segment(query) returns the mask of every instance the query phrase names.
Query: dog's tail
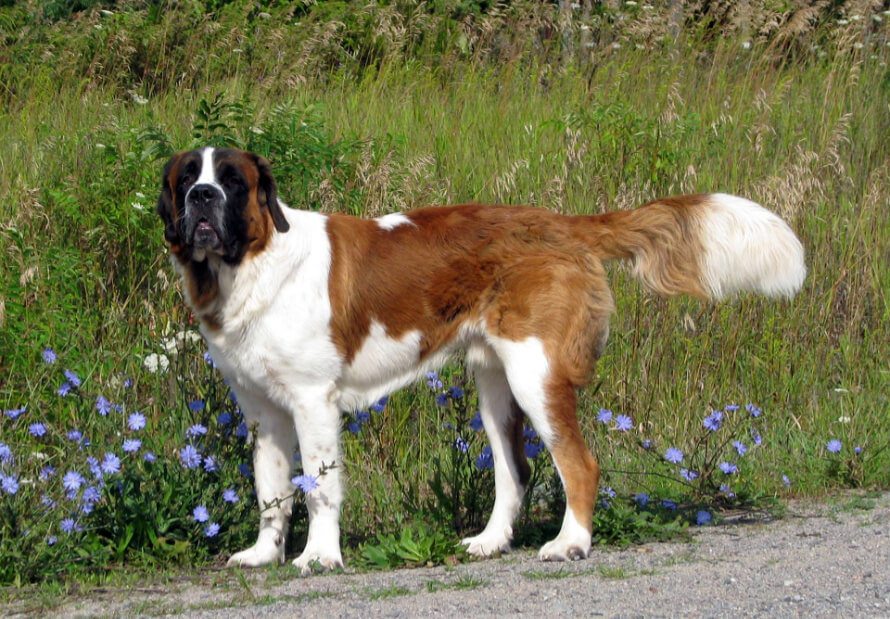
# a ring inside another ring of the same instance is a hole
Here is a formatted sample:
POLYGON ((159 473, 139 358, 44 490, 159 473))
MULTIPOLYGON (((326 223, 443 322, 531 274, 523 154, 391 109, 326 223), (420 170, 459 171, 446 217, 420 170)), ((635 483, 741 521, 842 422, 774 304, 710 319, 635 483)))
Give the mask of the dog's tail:
POLYGON ((619 211, 583 217, 589 225, 583 226, 585 238, 603 260, 623 259, 629 262, 633 274, 655 293, 667 296, 685 294, 707 299, 719 299, 745 290, 772 296, 793 296, 801 287, 806 275, 803 246, 789 226, 778 216, 749 200, 725 194, 699 194, 660 199, 633 210, 619 211))

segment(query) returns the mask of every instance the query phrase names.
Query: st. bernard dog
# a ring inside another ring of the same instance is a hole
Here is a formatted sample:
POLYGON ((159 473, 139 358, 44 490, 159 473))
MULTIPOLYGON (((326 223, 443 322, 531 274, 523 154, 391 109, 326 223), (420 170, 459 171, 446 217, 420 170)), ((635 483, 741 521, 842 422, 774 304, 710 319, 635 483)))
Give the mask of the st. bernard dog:
POLYGON ((342 496, 339 440, 341 412, 358 409, 440 367, 462 350, 478 387, 481 416, 493 454, 497 496, 485 530, 463 541, 471 555, 486 556, 509 549, 513 524, 529 477, 522 436, 524 417, 528 417, 552 456, 566 492, 567 504, 560 533, 539 550, 541 560, 586 559, 591 547, 592 518, 600 468, 586 445, 576 416, 577 390, 585 384, 606 342, 613 303, 602 262, 623 259, 633 274, 655 293, 716 299, 747 290, 774 296, 792 296, 802 285, 806 272, 802 245, 785 221, 751 201, 725 194, 688 195, 657 200, 634 210, 572 217, 537 208, 471 204, 431 207, 369 219, 290 209, 280 201, 269 162, 253 153, 209 148, 176 153, 165 166, 157 209, 164 223, 164 237, 213 359, 234 390, 246 418, 257 425, 254 461, 260 520, 257 543, 229 558, 230 565, 255 566, 284 561, 286 530, 292 507, 292 457, 298 445, 305 473, 320 474, 317 488, 307 495, 309 526, 307 544, 294 563, 307 573, 315 562, 327 570, 342 565, 339 518, 342 496))

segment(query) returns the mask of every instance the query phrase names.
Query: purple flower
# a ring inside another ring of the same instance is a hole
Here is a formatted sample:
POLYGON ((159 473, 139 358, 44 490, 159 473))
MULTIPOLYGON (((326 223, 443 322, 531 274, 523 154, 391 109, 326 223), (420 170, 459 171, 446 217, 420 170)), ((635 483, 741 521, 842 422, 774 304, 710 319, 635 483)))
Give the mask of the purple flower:
POLYGON ((482 450, 475 460, 475 465, 478 469, 483 470, 493 468, 494 465, 492 451, 490 446, 486 445, 482 450))
POLYGON ((612 411, 607 409, 601 408, 597 414, 597 421, 603 424, 606 424, 610 422, 612 418, 612 411))
POLYGON ((719 430, 722 425, 723 413, 722 411, 713 411, 711 414, 704 418, 703 423, 705 428, 712 432, 719 430))
POLYGON ((443 384, 436 372, 427 372, 425 376, 426 376, 427 380, 427 384, 430 388, 434 390, 439 390, 443 388, 443 384))
POLYGON ((66 434, 67 438, 72 441, 80 441, 83 437, 82 432, 76 429, 73 429, 66 434))
POLYGON ((60 523, 60 527, 63 532, 70 533, 74 531, 76 527, 76 524, 74 520, 70 518, 65 518, 60 523))
POLYGON ((110 401, 102 395, 99 395, 96 400, 96 409, 103 417, 108 415, 111 410, 112 406, 110 401))
POLYGON ((45 436, 47 432, 46 427, 43 423, 38 423, 29 424, 29 433, 33 436, 37 437, 41 437, 45 436))
POLYGON ((661 506, 669 510, 673 511, 677 509, 677 504, 675 501, 668 499, 663 499, 661 502, 661 506))
POLYGON ((469 449, 469 445, 467 441, 461 437, 457 437, 454 443, 454 447, 462 453, 466 453, 469 449))
POLYGON ((833 440, 828 441, 826 445, 827 450, 832 453, 839 453, 842 448, 842 442, 836 439, 831 439, 833 440))
POLYGON ((617 494, 615 490, 608 486, 599 488, 599 494, 605 496, 609 498, 614 498, 617 494))
POLYGON ((250 478, 252 474, 251 469, 249 464, 245 462, 246 463, 241 463, 238 467, 239 472, 242 476, 250 478))
POLYGON ((72 389, 71 383, 65 382, 59 387, 57 393, 59 396, 64 397, 68 395, 72 389))
POLYGON ((666 451, 664 457, 666 461, 673 463, 678 463, 682 461, 684 456, 683 452, 679 449, 674 447, 669 447, 666 451))
POLYGON ((235 431, 235 436, 239 438, 246 438, 248 435, 248 428, 246 422, 240 422, 235 431))
POLYGON ((620 431, 625 432, 631 429, 633 424, 631 417, 626 415, 618 415, 615 419, 615 424, 616 428, 620 431))
POLYGON ((188 428, 185 434, 187 438, 192 439, 206 434, 208 431, 206 427, 200 424, 195 424, 188 428))
POLYGON ((735 411, 739 410, 740 406, 736 404, 733 403, 726 406, 725 406, 724 410, 727 412, 735 412, 735 411))
POLYGON ((389 396, 384 396, 375 403, 369 407, 370 411, 377 413, 382 413, 385 407, 388 402, 389 396))
POLYGON ((641 443, 642 448, 647 450, 651 448, 651 440, 647 439, 641 443))
POLYGON ((232 415, 228 412, 224 412, 219 414, 217 421, 219 425, 227 425, 231 423, 233 419, 232 415))
POLYGON ((66 369, 64 372, 64 376, 65 376, 70 386, 76 388, 81 386, 82 382, 77 374, 70 370, 66 369))
POLYGON ((195 507, 193 511, 193 517, 195 521, 200 522, 205 522, 209 520, 209 513, 207 509, 204 505, 200 505, 195 507))
POLYGON ((131 388, 133 386, 134 382, 133 378, 129 377, 125 379, 123 383, 123 387, 127 389, 131 388))
POLYGON ((14 420, 16 419, 27 411, 27 407, 23 407, 16 409, 10 409, 5 411, 5 415, 9 417, 10 419, 14 420))
POLYGON ((298 487, 305 495, 318 488, 317 478, 311 475, 302 474, 291 479, 291 483, 298 487))
POLYGON ((782 477, 783 484, 784 484, 786 488, 790 488, 791 486, 791 482, 790 478, 786 475, 783 474, 782 477))
POLYGON ((129 429, 133 431, 137 431, 143 429, 146 425, 146 418, 142 413, 136 412, 129 415, 128 420, 128 425, 129 429))
POLYGON ((206 472, 216 472, 219 468, 213 456, 205 456, 203 463, 203 467, 206 472))
POLYGON ((13 453, 11 449, 8 445, 4 443, 0 443, 0 463, 4 464, 8 464, 12 461, 13 457, 13 453))
POLYGON ((746 445, 740 441, 737 440, 733 442, 733 445, 740 456, 744 456, 747 453, 748 449, 746 445))
POLYGON ((76 492, 85 482, 84 476, 75 471, 69 471, 63 476, 62 481, 63 487, 70 492, 76 492))
POLYGON ((533 459, 537 457, 543 449, 540 443, 533 441, 526 441, 525 446, 525 454, 528 459, 533 459))
POLYGON ((484 427, 482 422, 481 415, 479 411, 477 411, 473 418, 469 422, 470 427, 475 431, 481 431, 484 427))
POLYGON ((137 439, 126 439, 123 443, 122 448, 124 452, 128 453, 132 453, 136 452, 140 449, 142 444, 141 440, 137 439))
POLYGON ((200 466, 202 459, 201 455, 193 445, 187 445, 181 449, 179 453, 183 467, 188 468, 195 468, 200 466))
POLYGON ((735 464, 725 461, 720 463, 719 467, 722 472, 727 475, 731 475, 738 472, 738 468, 735 464))
POLYGON ((83 501, 93 503, 97 502, 101 499, 101 494, 99 490, 94 486, 90 486, 84 489, 82 497, 83 501))
POLYGON ((651 500, 649 495, 645 493, 639 493, 634 495, 633 499, 639 507, 645 507, 651 500))
POLYGON ((58 540, 59 539, 55 536, 49 536, 47 539, 47 545, 51 546, 56 544, 58 540))
POLYGON ((205 409, 205 404, 203 400, 198 399, 189 402, 188 405, 189 409, 193 412, 199 412, 205 409))
POLYGON ((746 410, 750 415, 750 416, 755 418, 759 417, 762 413, 761 409, 754 405, 750 403, 746 405, 746 410))
POLYGON ((525 439, 530 441, 535 440, 539 437, 536 432, 531 426, 525 424, 523 431, 523 436, 525 439))
POLYGON ((93 474, 95 478, 100 479, 104 476, 101 469, 100 464, 98 459, 94 457, 87 457, 86 461, 90 468, 91 473, 93 474))
POLYGON ((52 477, 56 474, 56 469, 49 464, 41 469, 40 474, 39 472, 39 477, 42 481, 46 481, 52 477))
POLYGON ((449 402, 449 398, 447 393, 442 393, 437 396, 435 401, 438 406, 443 407, 447 406, 449 402))
POLYGON ((706 510, 699 510, 696 514, 696 525, 701 526, 708 524, 712 521, 712 515, 706 510))
POLYGON ((719 491, 729 498, 734 498, 736 495, 731 489, 729 485, 725 484, 721 484, 719 487, 719 491))
POLYGON ((110 475, 116 474, 120 471, 121 463, 120 458, 113 453, 106 453, 100 466, 103 473, 110 475))
POLYGON ((42 352, 42 356, 43 360, 46 364, 53 364, 57 361, 57 356, 55 352, 52 348, 44 348, 42 352))
POLYGON ((853 450, 856 455, 857 455, 861 454, 863 450, 861 446, 855 446, 853 450))
POLYGON ((457 386, 453 386, 449 388, 448 392, 451 398, 455 400, 461 400, 464 396, 463 389, 457 386))
POLYGON ((152 463, 156 461, 156 455, 151 452, 146 452, 143 456, 143 460, 148 463, 152 463))
POLYGON ((204 361, 208 364, 215 368, 217 366, 216 365, 211 356, 209 352, 204 352, 203 357, 204 361))
POLYGON ((684 479, 688 481, 692 481, 699 476, 697 472, 689 470, 684 468, 680 470, 680 474, 684 479))
POLYGON ((220 527, 219 523, 213 522, 209 522, 204 528, 204 535, 209 538, 215 537, 219 533, 220 527))
POLYGON ((230 488, 223 491, 222 497, 225 502, 233 504, 238 502, 239 498, 235 490, 230 488))
POLYGON ((756 430, 752 428, 749 432, 753 442, 757 446, 762 445, 762 438, 760 434, 756 430))
POLYGON ((15 495, 19 487, 19 483, 17 478, 13 475, 6 475, 0 474, 0 488, 4 492, 11 495, 15 495))

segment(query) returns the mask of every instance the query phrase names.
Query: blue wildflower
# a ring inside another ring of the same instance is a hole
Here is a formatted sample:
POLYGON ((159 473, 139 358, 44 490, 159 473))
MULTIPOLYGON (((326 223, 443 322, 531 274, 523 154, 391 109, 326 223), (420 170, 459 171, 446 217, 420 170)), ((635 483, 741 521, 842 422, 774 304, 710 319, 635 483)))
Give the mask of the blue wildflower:
POLYGON ((712 521, 712 515, 706 510, 699 510, 696 514, 696 525, 701 526, 708 524, 712 521))
POLYGON ((129 389, 133 386, 134 382, 133 378, 129 377, 128 377, 123 381, 123 386, 125 389, 129 389))
POLYGON ((37 437, 42 437, 46 435, 47 431, 45 424, 37 422, 29 425, 29 432, 32 436, 37 437))
POLYGON ((733 403, 728 405, 723 408, 727 412, 734 412, 738 410, 739 410, 740 406, 736 404, 733 403))
POLYGON ((437 391, 443 388, 443 384, 436 372, 427 372, 425 376, 426 376, 427 380, 427 385, 432 389, 437 391))
POLYGON ((758 446, 762 444, 762 436, 756 430, 752 428, 749 432, 750 435, 754 444, 758 446))
POLYGON ((73 532, 76 528, 76 522, 71 518, 65 518, 60 523, 60 527, 63 532, 69 533, 73 532))
POLYGON ((189 402, 188 405, 189 409, 193 412, 199 412, 205 409, 205 404, 203 400, 197 399, 189 402))
POLYGON ((469 449, 469 445, 467 441, 461 437, 457 437, 454 443, 454 447, 462 453, 466 453, 469 449))
POLYGON ((731 475, 738 472, 738 468, 735 464, 725 461, 720 463, 719 467, 722 472, 727 475, 731 475))
POLYGON ((203 360, 209 365, 210 365, 215 368, 217 366, 216 365, 211 356, 209 352, 209 351, 203 353, 203 360))
POLYGON ((49 464, 41 469, 40 474, 39 472, 39 477, 42 481, 46 481, 52 477, 56 474, 56 469, 49 464))
POLYGON ((246 463, 241 463, 238 467, 239 473, 243 476, 249 478, 252 474, 251 469, 249 464, 245 462, 246 463))
POLYGON ((204 535, 209 538, 214 537, 219 533, 220 527, 219 523, 213 522, 209 522, 204 528, 204 535))
POLYGON ((4 464, 8 464, 12 462, 13 458, 13 453, 11 449, 8 445, 4 443, 0 443, 0 463, 4 464))
POLYGON ((83 501, 93 503, 98 502, 101 498, 101 494, 99 490, 94 486, 90 486, 84 489, 82 497, 83 501))
POLYGON ((65 376, 70 386, 76 388, 81 386, 82 382, 80 378, 77 374, 70 370, 66 369, 64 372, 64 376, 65 376))
POLYGON ((195 468, 200 466, 202 458, 200 454, 194 446, 190 445, 187 445, 181 449, 179 453, 183 467, 188 468, 195 468))
POLYGON ((761 409, 754 405, 750 403, 746 405, 746 410, 750 415, 750 416, 755 418, 759 417, 762 413, 761 409))
POLYGON ((73 429, 66 434, 67 438, 72 441, 80 441, 83 437, 82 432, 76 429, 73 429))
POLYGON ((537 440, 538 436, 535 430, 530 425, 525 425, 523 431, 523 436, 526 440, 530 441, 537 440))
POLYGON ((194 508, 193 513, 193 517, 195 521, 200 522, 205 522, 209 520, 209 513, 205 505, 199 505, 194 508))
POLYGON ((155 454, 151 452, 146 452, 143 456, 143 460, 148 463, 152 463, 156 461, 156 459, 157 459, 155 454))
POLYGON ((540 443, 533 441, 526 441, 525 446, 525 454, 528 459, 533 459, 537 457, 543 449, 540 443))
POLYGON ((449 388, 448 392, 452 399, 457 400, 461 400, 464 396, 464 391, 459 386, 453 386, 449 388))
POLYGON ((651 500, 649 495, 645 493, 639 493, 634 495, 633 499, 639 507, 645 507, 651 500))
POLYGON ((223 500, 228 503, 233 504, 239 502, 239 497, 234 489, 229 488, 223 491, 222 496, 223 500))
POLYGON ((292 478, 291 483, 300 489, 303 493, 307 494, 318 488, 317 478, 311 475, 303 474, 292 478))
POLYGON ((78 490, 85 482, 84 477, 79 473, 75 471, 69 471, 63 476, 62 481, 63 487, 67 490, 73 492, 78 490))
POLYGON ((735 498, 735 493, 731 489, 731 487, 727 484, 721 484, 719 487, 719 491, 729 498, 735 498))
POLYGON ((666 461, 673 463, 678 463, 682 461, 684 456, 683 452, 679 449, 674 447, 669 447, 666 451, 664 457, 666 461))
POLYGON ((651 448, 651 440, 647 439, 641 443, 642 448, 647 450, 651 448))
POLYGON ((369 407, 369 410, 376 413, 382 413, 389 400, 389 396, 388 395, 381 398, 376 402, 369 407))
POLYGON ((601 408, 597 414, 597 421, 603 424, 606 424, 610 422, 612 418, 612 411, 607 409, 601 408))
POLYGON ((787 489, 791 487, 791 481, 789 477, 783 473, 782 478, 783 483, 787 489))
POLYGON ((863 450, 861 446, 855 446, 853 450, 856 455, 857 455, 861 454, 863 450))
POLYGON ((137 439, 126 439, 123 443, 122 448, 125 453, 135 453, 140 449, 142 444, 141 440, 137 439))
POLYGON ((7 475, 0 474, 0 489, 6 493, 12 495, 16 494, 19 488, 19 482, 16 476, 12 475, 13 474, 7 475))
POLYGON ((43 361, 47 364, 53 364, 57 361, 57 356, 55 352, 52 348, 43 348, 42 355, 43 361))
POLYGON ((483 470, 493 468, 494 464, 492 451, 490 446, 486 445, 482 450, 475 460, 475 465, 478 469, 483 470))
POLYGON ((47 539, 47 545, 51 546, 56 544, 58 540, 59 539, 55 536, 49 536, 47 539))
POLYGON ((103 473, 111 475, 118 473, 120 470, 121 462, 118 456, 113 453, 106 453, 101 464, 101 469, 103 473))
POLYGON ((710 415, 706 416, 703 421, 703 424, 705 428, 712 432, 719 430, 722 425, 723 413, 722 411, 713 411, 710 415))
POLYGON ((609 498, 614 498, 617 494, 615 490, 609 486, 605 486, 600 488, 599 493, 600 494, 609 498))
POLYGON ((842 442, 836 439, 831 439, 833 440, 828 441, 826 445, 827 450, 832 453, 839 453, 842 448, 842 442))
POLYGON ((699 475, 696 471, 692 471, 684 468, 680 470, 680 474, 684 479, 688 481, 692 481, 696 479, 699 475))
POLYGON ((64 397, 68 395, 72 389, 72 385, 68 382, 64 382, 57 391, 57 394, 62 397, 64 397))
POLYGON ((739 455, 743 456, 747 453, 748 449, 746 445, 740 441, 738 440, 733 442, 733 445, 739 455))
POLYGON ((205 456, 203 463, 203 467, 206 472, 216 472, 219 468, 213 456, 205 456))
POLYGON ((631 417, 627 415, 618 415, 615 419, 615 424, 616 428, 620 431, 625 432, 631 429, 633 424, 631 417))
POLYGON ((481 418, 481 414, 478 410, 469 423, 470 427, 475 431, 481 431, 484 426, 481 418))
POLYGON ((146 418, 142 413, 136 412, 129 415, 128 420, 128 425, 129 429, 133 431, 137 431, 143 429, 146 425, 146 418))
POLYGON ((668 499, 663 499, 661 502, 661 506, 669 510, 673 511, 677 509, 677 504, 675 501, 668 499))
POLYGON ((14 420, 16 419, 27 411, 27 407, 21 407, 17 409, 10 409, 5 411, 5 415, 9 417, 10 419, 14 420))
POLYGON ((248 428, 246 422, 240 422, 235 431, 235 436, 242 439, 248 437, 248 428))
POLYGON ((224 412, 219 414, 217 421, 219 425, 227 425, 231 423, 234 417, 228 412, 224 412))
POLYGON ((443 407, 447 406, 449 402, 449 398, 447 393, 442 393, 437 396, 435 401, 437 406, 443 407))
POLYGON ((94 457, 87 457, 86 460, 91 472, 95 478, 100 479, 104 476, 98 459, 94 457))
POLYGON ((186 433, 186 437, 190 439, 195 438, 199 436, 205 435, 208 431, 206 427, 201 424, 195 424, 187 429, 186 433))
POLYGON ((103 417, 108 415, 111 410, 112 406, 110 401, 102 395, 99 395, 96 400, 96 409, 103 417))

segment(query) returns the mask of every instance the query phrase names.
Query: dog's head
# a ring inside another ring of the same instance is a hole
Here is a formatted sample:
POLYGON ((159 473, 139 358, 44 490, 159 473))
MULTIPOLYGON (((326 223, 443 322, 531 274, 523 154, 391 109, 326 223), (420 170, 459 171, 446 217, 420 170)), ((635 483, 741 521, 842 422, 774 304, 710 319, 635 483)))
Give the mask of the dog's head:
POLYGON ((156 209, 165 223, 164 237, 174 255, 183 263, 202 262, 210 255, 217 256, 228 264, 238 265, 249 251, 261 251, 275 232, 287 232, 289 226, 277 198, 277 188, 268 162, 262 157, 242 150, 207 148, 176 153, 164 167, 161 192, 156 209))

